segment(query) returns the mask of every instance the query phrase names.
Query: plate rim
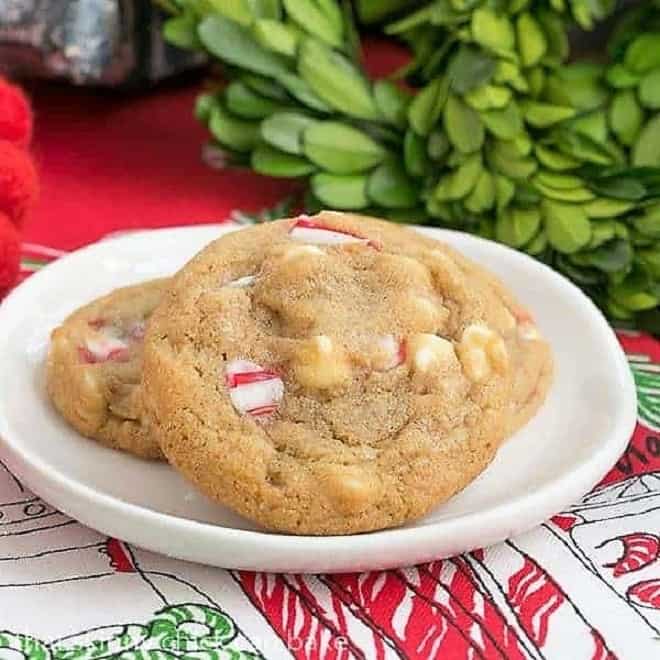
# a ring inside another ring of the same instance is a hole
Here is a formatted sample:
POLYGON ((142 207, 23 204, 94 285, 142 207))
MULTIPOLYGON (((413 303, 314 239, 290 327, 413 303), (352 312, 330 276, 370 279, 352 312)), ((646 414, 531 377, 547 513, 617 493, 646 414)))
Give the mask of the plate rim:
MULTIPOLYGON (((347 536, 343 535, 322 536, 283 534, 266 530, 248 530, 209 523, 155 510, 145 506, 128 502, 50 468, 38 455, 21 448, 20 437, 12 438, 12 429, 4 413, 2 381, 0 377, 0 443, 10 454, 10 465, 36 494, 40 496, 41 484, 31 483, 33 473, 49 486, 46 490, 61 492, 82 502, 90 502, 117 516, 120 528, 141 523, 167 527, 174 533, 201 533, 217 541, 240 541, 259 544, 265 553, 287 549, 331 552, 345 549, 347 542, 351 544, 351 554, 362 554, 384 544, 389 548, 408 545, 413 539, 418 547, 442 535, 451 536, 467 532, 478 522, 478 527, 485 529, 500 525, 510 507, 515 506, 517 518, 524 511, 526 520, 533 517, 534 522, 526 523, 516 534, 542 523, 557 508, 554 504, 550 513, 544 502, 563 500, 568 503, 580 497, 604 476, 624 450, 637 424, 637 396, 633 378, 624 352, 614 332, 593 302, 574 284, 547 266, 525 254, 498 243, 457 231, 438 228, 414 227, 438 239, 449 236, 463 243, 488 244, 488 248, 502 253, 504 257, 522 260, 530 269, 553 279, 558 287, 587 306, 599 333, 610 346, 611 359, 616 362, 623 382, 617 416, 608 435, 611 440, 554 479, 516 499, 419 526, 394 528, 347 536)), ((140 230, 87 245, 49 264, 16 287, 0 305, 0 358, 8 346, 12 316, 20 312, 20 304, 55 271, 69 268, 72 260, 84 258, 98 250, 105 252, 110 242, 120 242, 138 237, 169 234, 220 231, 217 236, 242 227, 231 223, 222 223, 140 230)), ((98 525, 91 514, 88 518, 75 514, 75 519, 104 533, 112 533, 98 525)), ((61 503, 50 502, 63 512, 71 515, 61 503)), ((122 534, 130 542, 130 534, 122 534)), ((163 548, 156 551, 167 553, 163 548)))

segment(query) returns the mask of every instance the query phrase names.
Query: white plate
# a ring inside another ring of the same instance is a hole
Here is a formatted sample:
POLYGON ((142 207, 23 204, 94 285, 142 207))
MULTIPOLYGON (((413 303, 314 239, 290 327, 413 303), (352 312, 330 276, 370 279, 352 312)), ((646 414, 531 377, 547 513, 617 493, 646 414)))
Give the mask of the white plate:
POLYGON ((426 517, 403 528, 347 537, 299 537, 265 532, 202 496, 169 466, 149 463, 103 448, 78 436, 52 411, 43 389, 43 362, 50 330, 75 308, 118 286, 172 273, 204 245, 232 227, 202 226, 131 234, 87 247, 46 267, 14 291, 0 308, 0 456, 37 494, 72 517, 107 534, 168 555, 227 568, 295 572, 331 572, 393 567, 433 560, 494 543, 529 529, 578 499, 600 480, 621 454, 635 426, 636 394, 624 354, 605 319, 578 289, 546 267, 521 254, 497 244, 463 234, 425 229, 425 233, 446 241, 497 273, 534 312, 543 333, 551 342, 556 362, 556 378, 548 399, 538 416, 502 448, 489 469, 464 491, 426 517))

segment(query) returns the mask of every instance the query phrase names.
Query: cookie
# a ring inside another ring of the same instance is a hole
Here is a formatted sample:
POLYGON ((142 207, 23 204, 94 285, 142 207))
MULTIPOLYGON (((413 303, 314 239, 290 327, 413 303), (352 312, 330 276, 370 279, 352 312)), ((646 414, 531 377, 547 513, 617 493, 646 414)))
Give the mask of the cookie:
POLYGON ((270 529, 301 534, 348 534, 395 526, 421 516, 465 487, 487 466, 512 425, 514 387, 513 354, 520 348, 519 324, 493 287, 486 285, 481 271, 446 245, 384 221, 326 211, 316 216, 278 221, 226 235, 208 246, 179 273, 150 322, 145 342, 144 405, 164 453, 171 464, 209 496, 270 529))
POLYGON ((143 416, 141 379, 144 334, 146 321, 159 303, 169 282, 166 278, 141 284, 119 289, 81 308, 66 319, 63 324, 53 331, 46 366, 47 391, 55 407, 64 419, 80 433, 109 447, 125 451, 139 457, 163 460, 162 452, 144 423, 143 416))

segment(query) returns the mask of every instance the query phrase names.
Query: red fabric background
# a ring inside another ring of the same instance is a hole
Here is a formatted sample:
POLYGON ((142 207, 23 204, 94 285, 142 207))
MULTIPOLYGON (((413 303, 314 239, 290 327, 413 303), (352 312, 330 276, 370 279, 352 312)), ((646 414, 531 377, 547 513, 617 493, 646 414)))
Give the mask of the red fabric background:
POLYGON ((186 83, 134 96, 53 86, 40 86, 30 91, 35 113, 34 153, 41 180, 41 194, 38 207, 24 226, 24 239, 64 249, 73 249, 94 241, 115 230, 223 221, 234 208, 256 210, 276 202, 292 188, 289 182, 272 180, 243 171, 221 172, 212 170, 200 161, 200 150, 206 139, 206 132, 192 116, 194 98, 199 84, 186 83))

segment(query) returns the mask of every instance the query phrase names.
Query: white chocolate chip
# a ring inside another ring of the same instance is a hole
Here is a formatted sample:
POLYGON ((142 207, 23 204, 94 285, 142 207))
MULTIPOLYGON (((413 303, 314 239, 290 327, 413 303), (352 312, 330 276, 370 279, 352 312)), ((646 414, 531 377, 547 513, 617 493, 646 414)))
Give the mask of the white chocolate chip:
POLYGON ((296 245, 287 249, 282 258, 286 261, 296 258, 303 257, 312 256, 316 257, 325 255, 325 252, 321 249, 313 245, 296 245))
POLYGON ((447 340, 432 334, 421 333, 409 338, 407 345, 407 355, 409 363, 413 366, 414 370, 422 373, 434 370, 442 370, 447 368, 456 361, 456 357, 453 344, 447 340))
POLYGON ((503 320, 503 327, 506 332, 511 332, 516 329, 517 323, 516 319, 512 313, 508 309, 504 309, 503 320))
POLYGON ((508 353, 502 337, 484 324, 476 323, 465 328, 457 348, 460 360, 466 374, 473 382, 482 382, 491 376, 493 370, 502 373, 508 368, 508 353))
POLYGON ((533 322, 526 321, 519 324, 518 329, 518 333, 521 339, 529 341, 534 341, 540 339, 540 334, 536 326, 533 322))
POLYGON ((246 288, 250 286, 254 283, 256 279, 256 275, 249 275, 237 279, 227 283, 225 286, 232 288, 246 288))
POLYGON ((294 372, 299 383, 306 387, 317 389, 328 389, 339 385, 347 380, 351 374, 350 368, 343 348, 339 346, 329 337, 325 335, 318 335, 305 343, 298 351, 294 359, 294 372))

